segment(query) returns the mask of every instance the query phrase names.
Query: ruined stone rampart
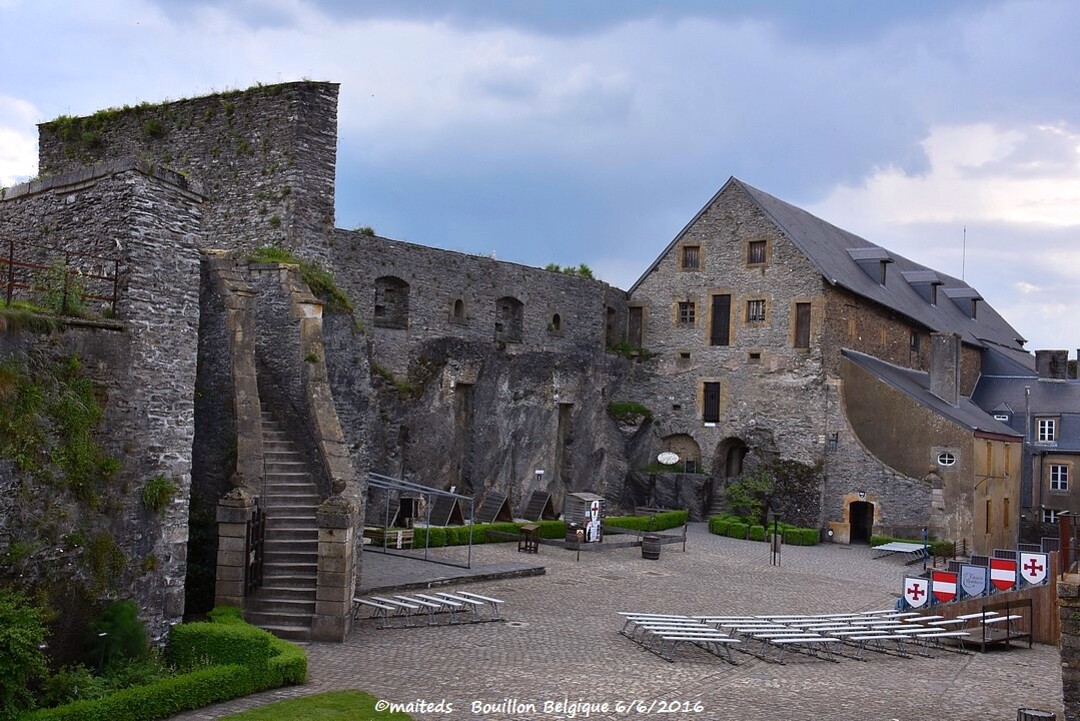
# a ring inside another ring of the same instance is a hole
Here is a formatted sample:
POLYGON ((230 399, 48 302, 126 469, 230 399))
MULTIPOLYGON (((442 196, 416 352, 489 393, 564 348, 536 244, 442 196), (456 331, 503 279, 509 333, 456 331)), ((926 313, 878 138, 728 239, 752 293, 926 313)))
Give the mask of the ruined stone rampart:
POLYGON ((61 118, 39 126, 39 164, 41 176, 52 176, 106 160, 136 157, 152 166, 169 168, 200 184, 207 197, 203 218, 203 247, 248 250, 269 243, 278 244, 299 256, 326 261, 328 239, 333 228, 338 85, 333 83, 301 82, 259 87, 169 103, 103 111, 81 118, 61 118))
POLYGON ((338 229, 332 251, 337 280, 354 305, 356 314, 371 334, 375 362, 396 372, 404 372, 418 345, 437 338, 452 338, 500 345, 509 353, 544 351, 568 351, 603 354, 606 343, 609 309, 614 327, 623 311, 622 292, 601 282, 479 256, 421 246, 338 229))
MULTIPOLYGON (((120 461, 120 467, 98 509, 87 508, 34 485, 32 478, 19 478, 31 496, 51 499, 40 507, 71 505, 66 514, 54 513, 58 533, 80 532, 85 539, 109 531, 125 560, 107 592, 136 597, 151 628, 158 634, 183 614, 189 490, 190 485, 198 315, 200 218, 202 197, 189 189, 185 179, 130 161, 116 161, 10 188, 0 202, 0 235, 109 259, 105 264, 119 269, 117 304, 107 321, 68 322, 46 342, 25 333, 0 337, 5 354, 36 353, 56 358, 77 355, 86 374, 94 381, 104 413, 96 432, 105 451, 120 461), (159 515, 146 507, 140 492, 154 476, 174 482, 176 494, 159 515)), ((87 273, 98 270, 98 259, 72 259, 72 265, 87 273)), ((73 566, 79 568, 84 549, 69 549, 73 566)), ((93 301, 87 303, 91 312, 107 310, 93 301)), ((19 533, 32 535, 35 531, 24 526, 19 533)))

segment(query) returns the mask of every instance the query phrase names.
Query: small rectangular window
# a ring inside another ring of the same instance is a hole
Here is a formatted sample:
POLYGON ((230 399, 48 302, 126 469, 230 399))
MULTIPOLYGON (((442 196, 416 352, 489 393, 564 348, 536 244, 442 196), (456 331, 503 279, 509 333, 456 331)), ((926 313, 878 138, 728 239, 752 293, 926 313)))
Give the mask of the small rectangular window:
POLYGON ((992 521, 991 523, 992 515, 992 501, 988 498, 985 503, 985 533, 989 534, 991 531, 992 521))
POLYGON ((720 419, 720 383, 716 382, 704 382, 703 405, 703 421, 706 423, 717 423, 720 419))
POLYGON ((698 269, 700 266, 700 246, 682 246, 681 267, 684 269, 698 269))
POLYGON ((1069 487, 1069 466, 1065 465, 1052 464, 1049 466, 1050 478, 1050 490, 1055 491, 1068 491, 1069 487))
POLYGON ((810 335, 811 303, 795 303, 796 310, 795 329, 794 348, 810 348, 810 335))
POLYGON ((695 304, 692 302, 678 302, 678 323, 681 325, 687 325, 691 326, 695 324, 695 304))
POLYGON ((917 353, 920 349, 920 334, 916 331, 912 331, 910 335, 910 348, 917 353))
POLYGON ((1056 419, 1043 419, 1038 419, 1038 436, 1037 440, 1040 442, 1056 442, 1056 419))
POLYGON ((1010 499, 1006 497, 1003 501, 1003 527, 1007 529, 1011 527, 1010 509, 1010 499))
POLYGON ((987 441, 985 445, 986 458, 985 459, 985 475, 988 477, 993 477, 993 445, 991 441, 987 441))
POLYGON ((1041 509, 1041 519, 1043 523, 1055 524, 1057 521, 1058 511, 1054 509, 1045 509, 1041 509))
POLYGON ((764 264, 767 258, 767 241, 763 240, 751 241, 748 244, 747 263, 751 265, 764 264))
POLYGON ((764 322, 766 318, 766 301, 762 299, 760 300, 751 300, 747 302, 746 319, 746 323, 757 323, 764 322))

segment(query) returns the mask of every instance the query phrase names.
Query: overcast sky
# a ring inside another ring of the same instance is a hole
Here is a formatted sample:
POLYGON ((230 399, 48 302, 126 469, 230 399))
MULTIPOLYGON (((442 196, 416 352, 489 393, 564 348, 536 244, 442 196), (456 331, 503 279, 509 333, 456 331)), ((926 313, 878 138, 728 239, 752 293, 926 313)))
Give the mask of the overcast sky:
POLYGON ((966 279, 1027 338, 1031 349, 1080 347, 1080 2, 1070 1, 805 2, 590 0, 322 0, 200 2, 192 0, 1 0, 0 186, 36 175, 36 122, 108 107, 304 78, 341 82, 336 224, 342 227, 373 226, 380 235, 536 265, 588 263, 606 281, 627 288, 730 174, 919 262, 966 279))

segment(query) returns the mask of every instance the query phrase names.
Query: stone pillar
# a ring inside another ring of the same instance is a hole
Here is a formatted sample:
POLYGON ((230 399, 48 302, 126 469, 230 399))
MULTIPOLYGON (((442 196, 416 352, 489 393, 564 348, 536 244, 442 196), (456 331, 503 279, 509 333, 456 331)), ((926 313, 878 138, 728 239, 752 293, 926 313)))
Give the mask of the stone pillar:
POLYGON ((317 592, 315 613, 312 623, 311 640, 343 642, 351 628, 353 591, 356 583, 356 564, 355 537, 358 515, 356 508, 349 500, 340 495, 335 495, 323 502, 316 513, 319 530, 317 592))
POLYGON ((218 528, 218 543, 215 590, 215 605, 229 605, 243 608, 245 600, 245 570, 248 558, 247 537, 247 528, 255 509, 255 499, 248 491, 241 487, 237 487, 223 496, 218 503, 216 517, 218 528))
POLYGON ((1080 574, 1064 574, 1057 584, 1058 605, 1060 624, 1060 658, 1061 662, 1064 716, 1065 721, 1080 721, 1080 574))

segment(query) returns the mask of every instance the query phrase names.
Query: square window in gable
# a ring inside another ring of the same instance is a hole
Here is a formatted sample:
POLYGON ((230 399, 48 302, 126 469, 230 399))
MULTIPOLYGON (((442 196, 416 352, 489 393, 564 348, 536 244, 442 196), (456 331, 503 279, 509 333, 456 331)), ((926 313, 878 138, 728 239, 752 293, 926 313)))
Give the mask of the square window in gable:
POLYGON ((694 245, 682 246, 681 250, 680 267, 684 270, 696 270, 700 268, 700 246, 694 245))
POLYGON ((747 265, 759 265, 767 263, 767 240, 758 240, 756 241, 749 241, 747 247, 747 265))

